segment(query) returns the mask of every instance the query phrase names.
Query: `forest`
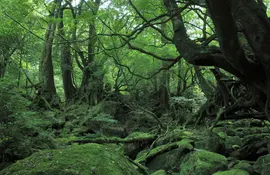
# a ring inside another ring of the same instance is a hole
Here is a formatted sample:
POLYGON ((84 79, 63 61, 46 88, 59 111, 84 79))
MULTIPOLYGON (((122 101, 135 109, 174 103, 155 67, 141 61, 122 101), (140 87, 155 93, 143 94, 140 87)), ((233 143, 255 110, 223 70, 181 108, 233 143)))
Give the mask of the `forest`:
POLYGON ((270 10, 270 0, 0 0, 0 175, 270 175, 270 10))

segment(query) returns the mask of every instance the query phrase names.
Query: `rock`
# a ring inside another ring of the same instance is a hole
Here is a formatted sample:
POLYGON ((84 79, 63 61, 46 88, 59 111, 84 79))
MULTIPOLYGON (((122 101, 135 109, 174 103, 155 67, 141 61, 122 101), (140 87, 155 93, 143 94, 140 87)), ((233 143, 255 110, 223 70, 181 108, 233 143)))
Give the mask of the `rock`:
POLYGON ((243 144, 243 143, 240 137, 238 136, 227 136, 225 139, 225 147, 227 151, 228 152, 232 152, 232 151, 237 149, 241 147, 243 144))
POLYGON ((239 169, 232 169, 230 170, 217 172, 212 175, 248 175, 250 174, 246 171, 239 169))
POLYGON ((166 175, 166 172, 163 170, 159 170, 155 172, 150 175, 166 175))
POLYGON ((214 133, 209 133, 204 139, 199 141, 195 142, 195 148, 200 149, 206 150, 212 152, 220 153, 220 154, 225 152, 225 146, 224 141, 221 137, 214 133))
POLYGON ((254 169, 252 165, 245 161, 241 161, 232 167, 235 169, 241 169, 246 171, 250 174, 255 174, 255 173, 254 169))
POLYGON ((110 147, 97 144, 86 144, 84 145, 74 145, 70 147, 64 149, 52 150, 41 151, 23 160, 18 161, 0 172, 1 175, 18 175, 16 174, 28 175, 85 175, 141 175, 128 160, 123 156, 110 147))
POLYGON ((115 101, 104 101, 97 105, 97 109, 95 110, 98 110, 94 112, 99 113, 103 113, 108 114, 112 116, 114 116, 116 112, 118 107, 118 103, 115 101))
POLYGON ((174 149, 168 152, 158 155, 146 164, 150 171, 151 172, 155 171, 161 168, 166 170, 166 171, 170 170, 174 172, 178 172, 179 170, 179 166, 181 162, 181 157, 183 160, 183 156, 188 153, 187 152, 180 148, 176 149, 174 149))
POLYGON ((130 112, 126 118, 125 125, 125 129, 129 135, 130 134, 133 132, 150 132, 152 128, 158 126, 158 124, 156 120, 150 115, 144 112, 130 112))
POLYGON ((168 133, 164 136, 159 138, 156 142, 155 145, 156 147, 159 146, 174 142, 181 141, 183 139, 190 139, 188 138, 192 139, 195 134, 192 132, 184 130, 178 129, 174 129, 174 130, 168 133))
POLYGON ((154 172, 158 170, 162 169, 166 171, 179 172, 179 166, 181 162, 185 155, 189 153, 193 148, 192 144, 190 143, 193 141, 186 139, 182 140, 182 141, 160 146, 153 149, 149 152, 145 152, 140 154, 135 161, 140 163, 144 163, 147 168, 148 168, 150 172, 154 172))
POLYGON ((259 173, 261 175, 269 175, 270 173, 270 154, 269 154, 262 156, 258 158, 254 165, 255 172, 259 173))
POLYGON ((242 160, 256 161, 259 157, 264 155, 268 153, 267 148, 267 144, 269 141, 270 135, 268 134, 255 134, 253 135, 249 135, 244 137, 243 140, 243 146, 242 146, 237 150, 231 153, 230 154, 231 157, 235 157, 242 160))
POLYGON ((188 174, 195 175, 209 175, 214 173, 218 171, 226 170, 227 169, 227 165, 228 163, 226 157, 223 156, 219 154, 203 150, 199 150, 186 155, 186 156, 184 160, 182 162, 180 166, 180 174, 178 175, 190 175, 188 174))
MULTIPOLYGON (((135 159, 137 154, 142 150, 148 145, 150 145, 153 140, 148 140, 150 141, 137 142, 129 143, 125 143, 123 148, 124 154, 125 155, 131 158, 131 159, 135 159)), ((148 133, 138 132, 134 132, 126 137, 126 139, 136 139, 140 138, 153 137, 154 139, 154 135, 152 135, 148 133)))

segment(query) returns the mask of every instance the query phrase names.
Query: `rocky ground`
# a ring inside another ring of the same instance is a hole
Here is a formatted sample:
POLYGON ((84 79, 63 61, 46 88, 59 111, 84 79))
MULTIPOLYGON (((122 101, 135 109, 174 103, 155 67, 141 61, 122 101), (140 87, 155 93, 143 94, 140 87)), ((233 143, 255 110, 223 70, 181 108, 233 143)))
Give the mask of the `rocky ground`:
POLYGON ((56 148, 47 150, 38 151, 25 159, 21 160, 2 170, 0 174, 7 175, 58 175, 62 174, 69 175, 143 175, 149 174, 154 175, 264 175, 270 175, 270 123, 259 120, 249 119, 222 121, 217 124, 215 128, 211 131, 205 126, 188 126, 183 129, 174 116, 166 115, 160 118, 163 128, 151 113, 141 110, 133 110, 129 107, 121 105, 120 108, 118 102, 108 101, 100 104, 92 108, 85 106, 74 106, 59 114, 52 112, 45 112, 42 114, 50 118, 57 118, 54 123, 45 127, 55 133, 55 138, 56 148))

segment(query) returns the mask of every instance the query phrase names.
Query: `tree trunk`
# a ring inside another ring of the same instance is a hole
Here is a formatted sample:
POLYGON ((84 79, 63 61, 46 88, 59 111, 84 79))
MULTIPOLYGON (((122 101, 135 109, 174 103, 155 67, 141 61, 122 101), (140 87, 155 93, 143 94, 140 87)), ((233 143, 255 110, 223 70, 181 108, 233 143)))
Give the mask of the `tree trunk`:
MULTIPOLYGON (((87 102, 91 104, 95 104, 99 102, 103 96, 103 76, 98 76, 94 74, 97 70, 97 66, 96 66, 94 61, 95 59, 95 50, 97 38, 96 30, 95 25, 95 19, 92 19, 89 25, 88 36, 89 37, 88 44, 88 56, 87 60, 82 61, 84 69, 83 70, 83 76, 80 88, 80 92, 85 96, 87 102)), ((96 0, 91 14, 95 15, 97 14, 100 4, 100 0, 96 0)))
MULTIPOLYGON (((243 86, 251 90, 246 93, 241 88, 237 91, 242 92, 241 96, 251 103, 246 103, 241 99, 234 98, 234 94, 229 94, 232 98, 229 104, 225 98, 223 105, 226 107, 225 113, 234 111, 240 107, 246 108, 247 107, 251 108, 258 101, 265 105, 265 116, 270 120, 269 110, 270 104, 270 39, 270 25, 269 20, 266 14, 265 6, 262 1, 248 0, 206 0, 206 7, 214 24, 216 35, 218 39, 220 47, 212 47, 205 45, 199 45, 190 39, 186 31, 181 14, 182 10, 178 5, 176 0, 163 0, 165 6, 171 18, 170 18, 173 25, 174 35, 174 44, 185 60, 194 65, 207 66, 215 66, 223 69, 234 75, 240 79, 243 86), (252 60, 245 52, 239 40, 239 32, 243 33, 253 51, 252 56, 252 60), (259 100, 258 99, 256 94, 261 94, 259 100)), ((224 81, 227 88, 229 84, 237 84, 237 82, 232 83, 224 81)), ((227 96, 230 91, 226 90, 227 96)), ((220 78, 219 82, 223 82, 220 78)))
MULTIPOLYGON (((45 35, 45 41, 43 50, 42 55, 40 61, 39 69, 40 75, 40 82, 42 82, 40 90, 41 91, 41 95, 50 103, 53 101, 56 96, 56 90, 54 80, 54 73, 52 59, 52 54, 55 29, 56 29, 56 24, 52 22, 49 22, 45 35)), ((54 7, 51 12, 50 17, 56 17, 57 11, 55 7, 54 7)))
MULTIPOLYGON (((169 78, 170 76, 168 70, 163 70, 160 79, 159 94, 158 92, 159 97, 160 107, 162 109, 169 109, 169 78)), ((163 18, 161 20, 162 24, 161 25, 161 31, 165 32, 166 27, 166 23, 164 21, 167 19, 163 18)), ((161 37, 161 42, 162 44, 166 44, 167 40, 162 36, 161 37)), ((162 61, 162 68, 167 66, 168 63, 166 61, 162 61)))
POLYGON ((61 66, 63 85, 65 94, 66 102, 70 102, 74 97, 74 95, 76 92, 76 88, 74 87, 72 75, 73 66, 72 64, 70 47, 68 42, 65 38, 64 26, 63 19, 63 6, 62 8, 60 4, 59 11, 59 16, 61 20, 58 27, 60 38, 61 44, 62 42, 61 49, 61 66))
POLYGON ((201 71, 199 66, 194 66, 195 72, 197 76, 199 84, 200 87, 203 92, 208 99, 212 97, 213 97, 214 93, 215 93, 215 89, 210 85, 210 81, 209 83, 204 77, 201 71))

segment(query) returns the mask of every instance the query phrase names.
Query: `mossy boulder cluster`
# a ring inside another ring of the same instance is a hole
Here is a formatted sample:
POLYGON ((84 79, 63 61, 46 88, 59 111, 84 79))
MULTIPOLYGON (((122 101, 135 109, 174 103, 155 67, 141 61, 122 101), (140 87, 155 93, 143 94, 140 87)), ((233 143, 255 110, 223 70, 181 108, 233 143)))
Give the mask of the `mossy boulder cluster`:
MULTIPOLYGON (((1 171, 0 175, 151 175, 264 175, 270 175, 270 141, 269 143, 270 136, 268 128, 258 120, 240 120, 236 122, 229 121, 219 122, 211 132, 205 128, 168 128, 167 131, 158 129, 158 125, 154 122, 145 122, 155 127, 144 127, 148 129, 142 129, 142 120, 135 120, 139 123, 133 122, 133 116, 143 119, 142 115, 135 116, 136 112, 130 112, 124 120, 118 120, 115 116, 116 111, 115 103, 110 102, 105 105, 99 105, 92 109, 88 109, 80 107, 80 111, 76 108, 68 110, 65 114, 59 117, 54 116, 49 118, 60 118, 58 122, 54 122, 54 126, 62 126, 60 127, 40 127, 59 134, 54 136, 55 147, 48 150, 36 149, 34 154, 24 159, 22 158, 1 171), (133 123, 129 126, 127 122, 133 123)), ((153 121, 152 116, 147 116, 147 121, 153 121)), ((49 112, 45 116, 51 116, 49 112)))

